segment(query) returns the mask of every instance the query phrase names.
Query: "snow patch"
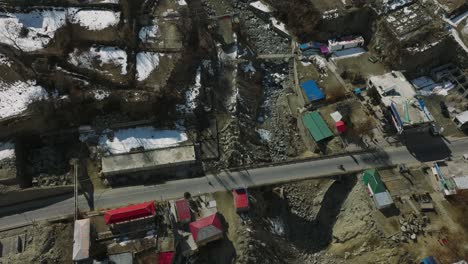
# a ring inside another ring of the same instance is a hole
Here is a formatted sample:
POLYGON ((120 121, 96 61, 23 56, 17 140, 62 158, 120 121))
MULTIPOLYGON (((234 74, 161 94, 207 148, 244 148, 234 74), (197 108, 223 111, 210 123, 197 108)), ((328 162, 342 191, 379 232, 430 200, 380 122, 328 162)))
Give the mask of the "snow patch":
MULTIPOLYGON (((95 46, 96 47, 91 47, 89 51, 80 52, 77 48, 74 52, 69 55, 68 61, 72 64, 76 66, 81 67, 92 70, 97 70, 93 64, 94 62, 99 61, 99 66, 102 67, 106 65, 120 66, 122 75, 127 75, 127 55, 125 51, 115 47, 95 46)), ((101 71, 104 73, 109 73, 106 71, 101 71)))
POLYGON ((35 82, 31 81, 24 82, 22 81, 17 81, 13 83, 5 83, 2 81, 0 81, 0 118, 4 118, 14 116, 20 114, 25 111, 31 103, 42 100, 49 98, 47 92, 42 86, 37 86, 35 82))
POLYGON ((198 104, 196 100, 198 97, 200 93, 201 85, 201 67, 198 67, 197 70, 195 80, 195 85, 191 87, 186 91, 185 96, 186 101, 185 105, 178 105, 177 107, 180 112, 191 113, 195 110, 198 105, 198 104))
POLYGON ((0 65, 5 65, 9 67, 11 66, 12 62, 8 57, 3 54, 0 54, 0 65))
POLYGON ((47 46, 49 42, 53 39, 56 31, 66 24, 66 12, 62 9, 52 9, 50 10, 34 11, 27 13, 0 13, 0 43, 12 46, 23 51, 28 52, 39 50, 47 46))
POLYGON ((127 153, 134 149, 142 148, 145 150, 150 150, 171 147, 179 145, 179 144, 188 140, 187 134, 185 132, 177 130, 158 130, 149 126, 147 127, 143 127, 124 129, 110 132, 105 135, 101 135, 99 139, 99 148, 106 153, 117 154, 127 153))
POLYGON ((160 58, 160 57, 164 55, 160 53, 146 52, 141 52, 137 54, 136 58, 137 64, 136 69, 137 67, 137 80, 139 81, 143 81, 148 78, 151 73, 159 66, 160 58))
POLYGON ((175 1, 179 4, 178 5, 182 6, 186 6, 187 4, 185 0, 177 0, 175 1))
POLYGON ((0 142, 0 160, 3 160, 8 158, 10 159, 15 158, 15 146, 13 143, 9 142, 0 142))
POLYGON ((155 42, 155 38, 159 37, 160 35, 159 26, 157 25, 152 25, 150 26, 145 26, 140 29, 139 33, 139 37, 142 42, 151 43, 155 42))
POLYGON ((271 140, 271 132, 269 130, 263 129, 258 129, 257 132, 262 140, 262 141, 266 142, 270 142, 271 140))
POLYGON ((120 12, 116 12, 108 10, 87 10, 75 8, 69 8, 69 18, 72 24, 78 24, 81 26, 93 31, 99 31, 118 24, 120 20, 120 16, 121 16, 120 12))
POLYGON ((104 100, 104 99, 109 97, 110 96, 110 92, 103 90, 98 89, 93 91, 94 97, 97 100, 104 100))

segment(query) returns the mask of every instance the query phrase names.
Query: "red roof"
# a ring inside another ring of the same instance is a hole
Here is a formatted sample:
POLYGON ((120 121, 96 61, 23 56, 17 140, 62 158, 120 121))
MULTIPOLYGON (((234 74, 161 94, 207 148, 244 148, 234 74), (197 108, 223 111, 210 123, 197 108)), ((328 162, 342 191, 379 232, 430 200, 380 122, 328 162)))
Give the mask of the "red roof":
POLYGON ((198 220, 189 224, 190 231, 192 234, 193 238, 196 242, 211 238, 222 233, 223 232, 222 228, 221 223, 217 214, 214 214, 207 217, 198 220))
POLYGON ((122 222, 140 218, 151 216, 155 214, 155 206, 153 202, 148 202, 115 209, 106 211, 104 218, 106 225, 122 222))
POLYGON ((191 219, 191 215, 188 201, 185 199, 180 199, 175 202, 176 211, 177 217, 179 222, 188 221, 192 220, 191 219))
POLYGON ((344 122, 343 121, 340 121, 336 122, 336 127, 338 131, 339 132, 341 133, 346 131, 347 128, 344 122))
POLYGON ((239 189, 235 189, 232 191, 233 193, 235 208, 238 209, 247 209, 249 208, 248 195, 247 190, 243 188, 237 188, 239 189))
POLYGON ((158 255, 158 264, 172 264, 172 261, 174 256, 174 252, 172 251, 170 252, 160 252, 158 255))

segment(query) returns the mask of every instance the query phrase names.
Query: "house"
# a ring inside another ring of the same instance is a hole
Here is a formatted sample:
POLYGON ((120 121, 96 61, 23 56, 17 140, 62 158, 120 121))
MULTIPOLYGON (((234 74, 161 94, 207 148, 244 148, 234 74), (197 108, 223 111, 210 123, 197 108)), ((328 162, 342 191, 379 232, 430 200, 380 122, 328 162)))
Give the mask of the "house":
POLYGON ((155 215, 155 207, 154 202, 144 202, 146 203, 137 204, 119 208, 106 211, 104 215, 104 220, 106 225, 117 224, 134 220, 139 219, 151 217, 155 215))
POLYGON ((463 112, 454 117, 453 121, 455 122, 456 126, 460 129, 464 129, 468 127, 468 111, 464 111, 466 112, 463 112))
POLYGON ((371 196, 372 196, 377 209, 381 210, 393 206, 393 201, 390 194, 387 190, 385 186, 380 177, 379 173, 375 170, 367 170, 363 172, 362 180, 367 187, 371 196))
POLYGON ((393 71, 383 75, 370 77, 367 83, 367 87, 371 92, 374 91, 378 94, 378 99, 384 111, 390 119, 399 134, 414 130, 421 131, 430 127, 434 122, 433 118, 422 99, 417 97, 416 90, 401 72, 393 71))
POLYGON ((308 130, 315 142, 319 142, 334 136, 332 132, 321 116, 317 111, 313 112, 307 113, 307 114, 303 116, 303 121, 304 125, 308 130))
POLYGON ((237 188, 232 191, 234 200, 234 205, 237 213, 244 212, 249 210, 249 198, 248 193, 246 188, 237 188))
POLYGON ((189 228, 193 238, 197 245, 204 245, 208 243, 222 238, 223 236, 223 230, 218 214, 215 213, 207 217, 200 219, 189 224, 189 228))
POLYGON ((337 39, 328 40, 328 51, 331 52, 335 52, 341 50, 359 47, 363 47, 365 43, 364 37, 360 36, 355 37, 351 36, 347 36, 349 37, 345 37, 337 39))
POLYGON ((308 80, 300 84, 300 86, 305 94, 308 101, 312 103, 313 102, 317 102, 325 99, 325 95, 323 91, 319 88, 316 82, 312 80, 308 80))
POLYGON ((182 223, 189 223, 191 220, 191 214, 189 204, 187 200, 185 199, 180 199, 175 202, 175 208, 177 220, 177 222, 182 223))
POLYGON ((90 219, 83 219, 79 220, 76 220, 74 225, 73 246, 72 260, 76 263, 80 263, 89 260, 90 238, 90 219))

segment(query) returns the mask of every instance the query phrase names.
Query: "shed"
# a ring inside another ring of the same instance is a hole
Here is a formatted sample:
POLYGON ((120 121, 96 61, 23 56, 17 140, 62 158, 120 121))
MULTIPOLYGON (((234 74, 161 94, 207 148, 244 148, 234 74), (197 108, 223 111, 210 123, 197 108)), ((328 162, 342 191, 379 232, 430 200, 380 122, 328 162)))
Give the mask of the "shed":
POLYGON ((314 102, 322 100, 325 98, 325 94, 323 92, 318 86, 315 81, 311 80, 309 80, 300 84, 301 88, 303 89, 305 94, 307 98, 310 102, 314 102))
POLYGON ((216 213, 209 216, 198 220, 194 222, 190 223, 189 228, 195 242, 199 245, 203 245, 209 242, 220 239, 223 235, 223 231, 220 220, 216 213))
POLYGON ((373 196, 373 199, 377 209, 379 209, 379 210, 387 208, 393 205, 393 201, 389 192, 387 191, 383 192, 377 193, 373 196))
POLYGON ((363 172, 363 174, 362 178, 364 183, 368 188, 372 195, 379 193, 386 192, 386 189, 384 184, 381 180, 379 173, 376 170, 372 169, 371 170, 367 170, 363 172))
POLYGON ((174 254, 176 254, 172 251, 168 252, 160 252, 158 255, 158 264, 172 264, 173 262, 174 254))
POLYGON ((90 219, 84 219, 80 220, 76 220, 74 224, 73 248, 73 254, 72 261, 81 261, 85 260, 89 258, 90 238, 90 219))
POLYGON ((182 223, 186 223, 190 222, 191 218, 191 215, 188 201, 185 199, 180 199, 175 202, 176 213, 177 217, 177 221, 182 223))
POLYGON ((247 189, 243 188, 237 188, 232 191, 234 199, 234 203, 236 210, 236 212, 243 212, 249 210, 249 206, 248 195, 247 189))
POLYGON ((468 123, 468 111, 466 111, 459 114, 460 115, 455 116, 454 121, 456 123, 457 127, 461 128, 466 124, 468 123))
POLYGON ((303 116, 303 122, 305 126, 316 142, 329 138, 333 136, 333 134, 323 119, 317 111, 312 112, 308 113, 307 114, 303 116))
POLYGON ((338 132, 342 133, 346 131, 347 129, 346 125, 343 121, 339 121, 335 123, 336 127, 338 131, 338 132))
POLYGON ((104 216, 104 220, 107 225, 112 224, 133 220, 146 217, 153 216, 155 213, 155 207, 154 202, 148 202, 115 209, 106 211, 104 216))
POLYGON ((118 264, 132 264, 133 262, 133 254, 130 252, 126 252, 122 253, 109 255, 109 263, 118 264))

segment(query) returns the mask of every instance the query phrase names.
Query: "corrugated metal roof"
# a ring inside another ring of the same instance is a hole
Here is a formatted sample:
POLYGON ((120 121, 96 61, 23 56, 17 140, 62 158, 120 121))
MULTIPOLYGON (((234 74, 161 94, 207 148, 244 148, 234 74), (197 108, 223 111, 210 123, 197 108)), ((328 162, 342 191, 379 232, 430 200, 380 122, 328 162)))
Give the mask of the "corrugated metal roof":
POLYGON ((128 221, 140 218, 151 216, 155 214, 155 207, 154 202, 148 202, 115 209, 106 211, 104 218, 105 222, 107 225, 121 222, 128 221))
POLYGON ((391 206, 393 203, 393 201, 390 195, 386 190, 385 192, 377 193, 373 196, 377 209, 382 209, 391 206))
POLYGON ((89 258, 90 238, 90 219, 83 219, 81 220, 76 220, 74 225, 74 229, 73 252, 73 261, 77 261, 84 260, 89 258))
POLYGON ((371 169, 373 170, 364 170, 362 178, 365 185, 369 186, 373 194, 381 193, 386 191, 384 184, 381 179, 379 173, 375 170, 371 169))
POLYGON ((185 199, 180 199, 175 202, 176 211, 178 220, 180 222, 186 222, 191 220, 191 215, 188 201, 185 199))
POLYGON ((304 91, 309 101, 312 102, 321 100, 325 98, 325 94, 323 92, 318 86, 315 81, 311 80, 309 80, 300 84, 301 87, 304 91))
POLYGON ((197 221, 190 223, 189 227, 193 237, 196 242, 205 241, 203 240, 208 240, 213 237, 217 236, 223 232, 222 229, 221 223, 217 214, 213 214, 213 215, 200 219, 197 221))
POLYGON ((309 131, 312 136, 316 142, 318 142, 322 140, 333 136, 333 134, 323 119, 318 112, 314 111, 303 116, 303 121, 305 126, 309 131))
POLYGON ((244 188, 233 189, 233 193, 235 208, 238 210, 236 211, 249 209, 248 194, 247 190, 244 188))

